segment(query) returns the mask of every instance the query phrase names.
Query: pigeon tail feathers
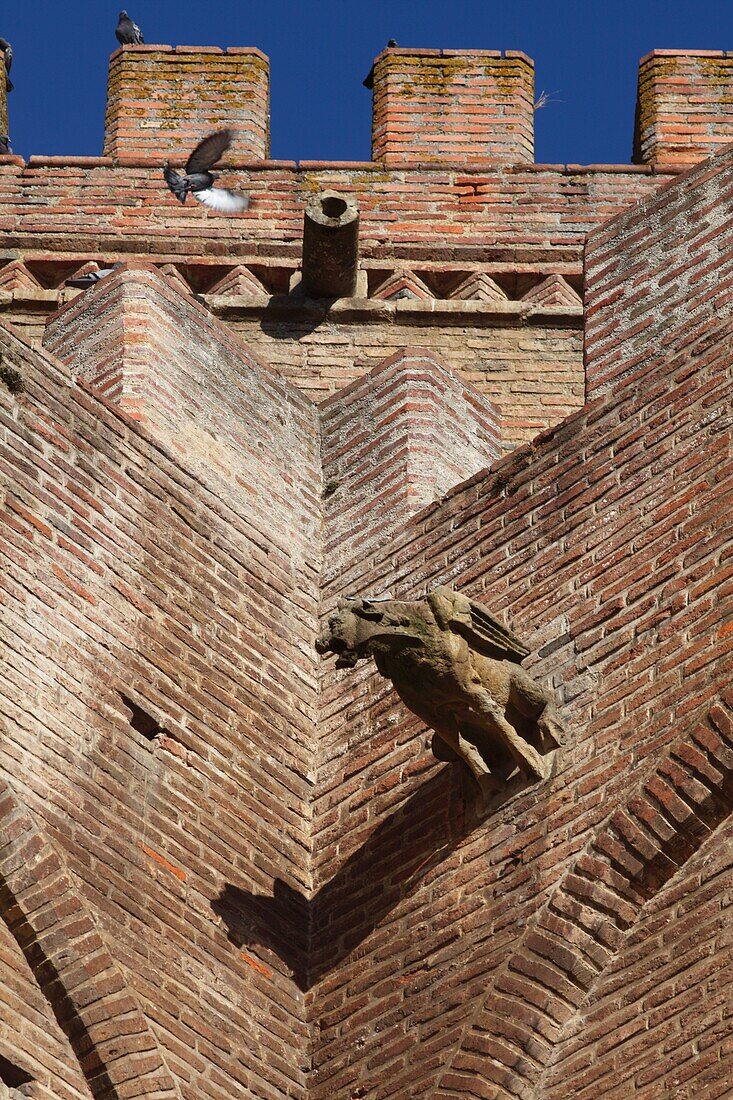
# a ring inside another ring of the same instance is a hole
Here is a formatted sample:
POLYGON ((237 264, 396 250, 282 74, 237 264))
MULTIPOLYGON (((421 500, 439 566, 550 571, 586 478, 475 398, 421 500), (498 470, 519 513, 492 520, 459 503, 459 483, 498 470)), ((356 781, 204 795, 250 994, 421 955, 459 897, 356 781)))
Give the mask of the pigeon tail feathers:
POLYGON ((241 213, 249 207, 249 195, 229 190, 225 188, 210 188, 192 192, 193 196, 197 201, 218 212, 225 213, 241 213))

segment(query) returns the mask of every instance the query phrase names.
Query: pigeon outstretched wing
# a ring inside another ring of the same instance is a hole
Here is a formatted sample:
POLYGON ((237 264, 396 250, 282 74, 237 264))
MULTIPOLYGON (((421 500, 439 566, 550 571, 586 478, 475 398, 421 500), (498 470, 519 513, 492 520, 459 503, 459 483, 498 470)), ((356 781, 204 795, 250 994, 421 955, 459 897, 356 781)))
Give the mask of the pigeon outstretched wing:
POLYGON ((232 129, 226 128, 211 134, 198 143, 189 157, 183 174, 178 173, 167 164, 163 167, 163 174, 169 189, 178 201, 185 203, 188 193, 192 194, 197 201, 219 213, 232 214, 240 213, 249 207, 249 196, 240 192, 232 191, 225 188, 215 188, 214 184, 218 174, 211 169, 219 161, 236 137, 236 132, 232 129))
POLYGON ((221 158, 230 147, 235 137, 235 131, 227 128, 211 134, 197 144, 187 161, 185 171, 188 176, 208 172, 221 158))
POLYGON ((239 192, 235 192, 222 187, 218 188, 211 188, 191 192, 194 198, 199 202, 221 213, 238 213, 247 209, 249 205, 249 196, 239 192))

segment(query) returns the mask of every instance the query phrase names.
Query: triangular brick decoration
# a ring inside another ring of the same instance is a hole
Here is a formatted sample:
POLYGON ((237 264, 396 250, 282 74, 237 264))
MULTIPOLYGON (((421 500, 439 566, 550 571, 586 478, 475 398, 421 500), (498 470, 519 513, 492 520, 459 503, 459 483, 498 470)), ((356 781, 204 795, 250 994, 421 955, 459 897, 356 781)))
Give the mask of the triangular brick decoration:
POLYGON ((484 272, 479 271, 471 274, 461 283, 451 295, 451 299, 468 300, 477 300, 485 302, 502 302, 507 301, 507 296, 500 286, 484 272))
POLYGON ((418 300, 429 299, 435 296, 421 279, 408 269, 392 273, 370 297, 383 300, 414 299, 418 300))
POLYGON ((262 283, 245 267, 241 265, 236 265, 222 279, 209 289, 208 294, 227 297, 242 296, 257 298, 269 297, 268 292, 262 283))
POLYGON ((183 294, 190 295, 192 292, 190 287, 175 265, 171 263, 162 265, 159 269, 163 275, 165 275, 170 283, 183 294))
MULTIPOLYGON (((65 277, 65 279, 72 278, 77 278, 90 273, 99 271, 100 269, 99 265, 94 261, 88 261, 77 269, 69 273, 65 277)), ((112 266, 108 262, 107 267, 112 266)))
POLYGON ((24 290, 37 290, 42 289, 41 285, 20 260, 14 260, 0 270, 0 289, 7 291, 24 290))
POLYGON ((580 297, 561 275, 553 274, 534 287, 522 298, 522 302, 530 302, 537 305, 556 306, 572 306, 577 307, 583 305, 580 297))

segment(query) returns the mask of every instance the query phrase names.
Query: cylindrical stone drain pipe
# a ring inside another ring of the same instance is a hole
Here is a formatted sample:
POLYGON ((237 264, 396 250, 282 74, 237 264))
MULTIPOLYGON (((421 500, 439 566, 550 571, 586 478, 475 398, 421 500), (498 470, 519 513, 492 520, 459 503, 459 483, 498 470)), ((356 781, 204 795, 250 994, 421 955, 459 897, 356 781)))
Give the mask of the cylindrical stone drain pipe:
POLYGON ((310 298, 336 298, 353 296, 356 288, 358 264, 359 209, 353 196, 342 195, 334 191, 323 191, 310 197, 305 208, 302 263, 302 292, 310 298))

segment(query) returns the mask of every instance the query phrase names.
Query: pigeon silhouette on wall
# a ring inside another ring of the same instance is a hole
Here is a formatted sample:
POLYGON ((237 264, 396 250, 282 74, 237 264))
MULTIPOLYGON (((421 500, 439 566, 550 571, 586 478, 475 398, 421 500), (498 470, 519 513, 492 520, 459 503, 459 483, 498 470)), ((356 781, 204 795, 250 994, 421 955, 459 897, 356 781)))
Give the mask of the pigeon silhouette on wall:
POLYGON ((220 213, 240 213, 249 207, 249 195, 219 187, 215 189, 213 185, 219 174, 211 170, 229 148, 237 133, 231 129, 223 129, 204 138, 195 148, 189 157, 182 175, 170 168, 167 162, 164 168, 163 174, 169 189, 180 203, 185 203, 188 194, 192 194, 197 201, 220 213))
POLYGON ((9 135, 0 135, 0 155, 12 155, 12 149, 9 137, 9 135))
POLYGON ((13 50, 11 44, 5 39, 0 37, 0 49, 3 53, 6 78, 6 91, 11 92, 14 86, 9 77, 9 74, 12 66, 13 54, 13 50))
POLYGON ((119 21, 115 31, 115 35, 120 45, 139 45, 144 44, 144 37, 138 25, 132 21, 125 10, 122 10, 119 15, 119 21))

